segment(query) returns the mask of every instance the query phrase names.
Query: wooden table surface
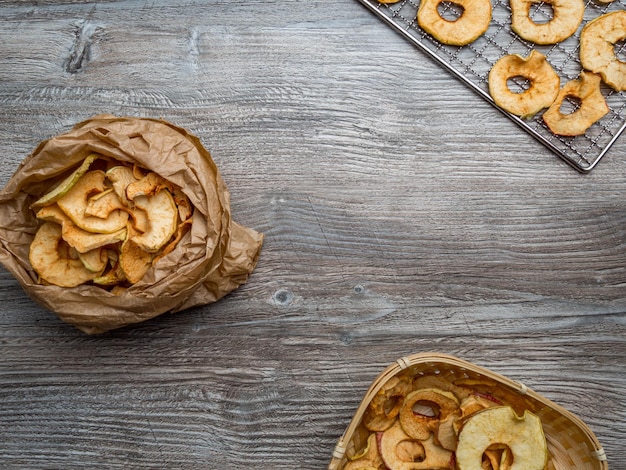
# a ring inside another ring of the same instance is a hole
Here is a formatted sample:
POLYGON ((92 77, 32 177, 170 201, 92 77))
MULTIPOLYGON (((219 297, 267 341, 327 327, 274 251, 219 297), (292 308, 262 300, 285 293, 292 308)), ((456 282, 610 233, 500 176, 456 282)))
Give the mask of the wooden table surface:
POLYGON ((163 118, 195 133, 211 153, 231 191, 233 219, 266 235, 259 263, 248 283, 216 303, 97 336, 86 335, 35 304, 8 271, 0 268, 0 467, 5 468, 213 468, 321 469, 327 466, 336 443, 373 379, 395 359, 421 351, 451 354, 522 382, 582 418, 600 440, 612 469, 626 468, 626 136, 622 136, 590 174, 576 172, 355 0, 126 1, 1 1, 0 8, 0 181, 3 187, 23 159, 43 140, 69 130, 75 123, 100 113, 163 118))

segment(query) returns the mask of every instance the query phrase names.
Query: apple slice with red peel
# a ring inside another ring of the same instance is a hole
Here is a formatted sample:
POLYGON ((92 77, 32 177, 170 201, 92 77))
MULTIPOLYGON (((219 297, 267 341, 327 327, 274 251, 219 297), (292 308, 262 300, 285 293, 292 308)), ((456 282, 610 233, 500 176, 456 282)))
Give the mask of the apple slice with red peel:
POLYGON ((380 440, 380 454, 385 464, 389 470, 430 470, 451 469, 454 461, 452 452, 435 444, 433 435, 424 440, 420 440, 414 439, 405 433, 398 420, 392 427, 382 433, 380 440))
POLYGON ((413 438, 420 440, 427 439, 432 432, 436 432, 438 428, 440 420, 444 420, 451 414, 455 412, 459 409, 459 404, 458 400, 454 394, 444 390, 430 388, 426 389, 416 390, 408 394, 404 401, 399 414, 399 420, 404 431, 413 438), (423 410, 416 412, 416 407, 423 406, 423 410))

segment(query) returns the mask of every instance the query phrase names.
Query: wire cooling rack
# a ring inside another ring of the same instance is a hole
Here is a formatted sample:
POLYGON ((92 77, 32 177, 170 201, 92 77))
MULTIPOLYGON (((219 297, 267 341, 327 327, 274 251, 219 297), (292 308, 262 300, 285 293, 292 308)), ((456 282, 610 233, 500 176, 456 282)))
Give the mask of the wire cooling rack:
MULTIPOLYGON (((384 4, 374 0, 358 0, 390 26, 467 85, 509 118, 580 172, 590 172, 626 128, 626 93, 618 92, 603 84, 602 91, 609 108, 609 113, 589 128, 585 135, 570 137, 556 136, 548 129, 539 113, 531 119, 524 120, 496 106, 488 91, 488 74, 495 62, 504 55, 514 53, 525 57, 534 49, 544 54, 561 79, 561 86, 570 80, 577 78, 582 69, 578 56, 580 31, 586 23, 603 14, 625 8, 625 0, 615 0, 611 3, 600 3, 595 0, 587 0, 583 21, 575 34, 569 38, 555 45, 541 46, 525 41, 510 30, 511 11, 507 0, 492 0, 492 19, 488 30, 474 42, 462 47, 441 44, 418 26, 416 16, 420 0, 401 0, 396 3, 384 4)), ((551 6, 538 2, 531 10, 530 18, 536 22, 548 21, 554 15, 551 6)), ((453 1, 444 0, 439 6, 440 16, 452 20, 463 12, 453 1)), ((626 45, 623 41, 615 45, 616 55, 621 60, 626 60, 626 45)), ((570 101, 570 111, 576 108, 577 103, 570 101)), ((518 83, 517 87, 521 90, 528 84, 518 83)))

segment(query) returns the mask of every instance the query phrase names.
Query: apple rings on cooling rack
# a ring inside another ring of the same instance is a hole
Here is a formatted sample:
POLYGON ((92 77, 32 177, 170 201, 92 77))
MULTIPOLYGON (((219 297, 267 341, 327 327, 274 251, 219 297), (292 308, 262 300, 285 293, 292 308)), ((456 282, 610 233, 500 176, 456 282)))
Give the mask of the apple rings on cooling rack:
POLYGON ((486 31, 490 24, 492 13, 492 8, 490 0, 457 0, 446 2, 459 7, 463 10, 456 19, 450 20, 443 17, 439 11, 440 4, 444 3, 444 0, 421 0, 417 15, 418 25, 437 40, 444 44, 458 46, 466 45, 474 41, 486 31))
POLYGON ((588 72, 582 71, 578 79, 567 82, 560 91, 555 101, 543 115, 543 119, 547 126, 554 134, 566 136, 582 135, 594 123, 607 114, 609 110, 604 97, 600 90, 601 76, 588 72), (562 113, 561 108, 564 100, 569 97, 574 98, 580 103, 579 108, 570 113, 562 113))
POLYGON ((549 63, 544 55, 534 49, 527 58, 514 54, 505 55, 497 61, 492 68, 488 76, 489 91, 496 105, 513 114, 525 118, 530 118, 541 110, 550 106, 557 97, 560 87, 560 78, 549 63), (521 76, 529 82, 528 88, 518 93, 512 91, 509 87, 508 80, 521 76))
POLYGON ((530 16, 530 9, 539 2, 535 0, 510 0, 510 4, 512 13, 511 24, 511 29, 522 38, 537 44, 544 45, 555 44, 566 39, 575 33, 582 21, 585 8, 583 0, 543 0, 543 4, 549 4, 552 8, 552 17, 546 22, 535 22, 530 16))
POLYGON ((620 10, 597 17, 586 25, 582 30, 580 38, 580 58, 583 68, 601 75, 604 82, 617 91, 626 90, 626 63, 616 56, 615 44, 626 39, 626 11, 620 10))

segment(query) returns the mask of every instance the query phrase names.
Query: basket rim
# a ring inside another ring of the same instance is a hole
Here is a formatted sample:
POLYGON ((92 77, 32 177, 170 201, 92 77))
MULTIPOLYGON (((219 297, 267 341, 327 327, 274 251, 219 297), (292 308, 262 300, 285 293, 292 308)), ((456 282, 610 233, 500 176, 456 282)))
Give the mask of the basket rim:
POLYGON ((608 470, 607 458, 605 452, 596 436, 581 418, 558 404, 536 392, 520 382, 511 379, 503 375, 452 355, 448 354, 432 352, 423 352, 401 357, 386 367, 375 379, 367 390, 352 419, 344 432, 338 440, 333 452, 331 461, 327 470, 336 470, 344 456, 348 445, 361 421, 362 415, 374 396, 388 380, 403 370, 415 365, 426 363, 441 363, 454 366, 475 372, 504 384, 522 395, 528 396, 559 413, 568 419, 582 431, 593 447, 592 456, 598 460, 601 469, 608 470))

